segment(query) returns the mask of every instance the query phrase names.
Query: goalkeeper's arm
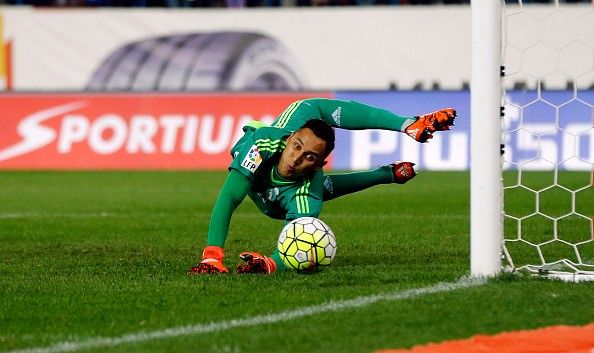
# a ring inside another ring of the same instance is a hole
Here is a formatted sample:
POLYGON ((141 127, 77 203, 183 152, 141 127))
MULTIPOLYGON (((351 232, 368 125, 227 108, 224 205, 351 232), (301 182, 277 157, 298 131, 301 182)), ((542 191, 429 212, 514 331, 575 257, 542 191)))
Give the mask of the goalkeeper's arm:
POLYGON ((250 182, 248 178, 235 170, 231 170, 227 177, 219 194, 212 212, 208 231, 207 242, 207 246, 214 246, 223 247, 226 239, 232 214, 241 203, 247 194, 250 187, 250 182))
POLYGON ((202 260, 198 265, 191 268, 187 271, 191 273, 228 272, 223 264, 224 252, 223 247, 227 237, 232 214, 246 196, 250 187, 250 183, 249 179, 235 170, 231 170, 226 179, 220 192, 212 212, 209 225, 207 240, 207 245, 203 252, 202 260))

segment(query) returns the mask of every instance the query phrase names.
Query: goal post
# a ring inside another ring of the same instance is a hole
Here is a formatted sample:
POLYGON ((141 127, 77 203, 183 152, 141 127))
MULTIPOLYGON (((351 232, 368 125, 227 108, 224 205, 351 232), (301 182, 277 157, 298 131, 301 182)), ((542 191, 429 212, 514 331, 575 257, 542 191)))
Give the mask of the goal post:
POLYGON ((471 276, 488 277, 498 275, 501 271, 501 250, 503 238, 503 191, 500 149, 501 133, 501 46, 502 6, 500 0, 471 0, 472 21, 472 67, 471 90, 471 168, 470 232, 470 248, 471 276))
POLYGON ((471 0, 472 42, 471 115, 470 275, 477 277, 491 277, 507 271, 571 281, 594 281, 594 155, 594 27, 594 4, 570 4, 558 0, 545 4, 531 4, 518 0, 471 0))

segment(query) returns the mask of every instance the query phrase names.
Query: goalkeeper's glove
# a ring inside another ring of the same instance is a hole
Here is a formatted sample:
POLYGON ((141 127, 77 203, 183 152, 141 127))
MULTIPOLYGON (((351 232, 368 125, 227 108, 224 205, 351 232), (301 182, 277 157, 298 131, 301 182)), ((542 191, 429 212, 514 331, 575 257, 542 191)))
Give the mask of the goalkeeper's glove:
POLYGON ((399 184, 403 184, 417 175, 413 167, 415 164, 411 162, 395 162, 391 164, 393 174, 394 182, 399 184))
POLYGON ((433 133, 436 131, 441 131, 450 130, 450 126, 454 126, 454 121, 457 114, 453 108, 445 108, 440 110, 416 117, 416 121, 406 128, 405 127, 405 132, 414 139, 419 142, 426 142, 433 137, 433 133))
POLYGON ((198 274, 219 273, 228 273, 228 269, 224 266, 223 262, 224 254, 224 249, 220 247, 216 246, 208 246, 204 249, 201 262, 187 270, 187 274, 190 275, 198 274))
POLYGON ((246 262, 245 264, 240 264, 237 268, 236 273, 258 273, 267 274, 274 273, 277 267, 273 259, 269 257, 260 254, 256 252, 242 252, 240 255, 240 259, 246 262))

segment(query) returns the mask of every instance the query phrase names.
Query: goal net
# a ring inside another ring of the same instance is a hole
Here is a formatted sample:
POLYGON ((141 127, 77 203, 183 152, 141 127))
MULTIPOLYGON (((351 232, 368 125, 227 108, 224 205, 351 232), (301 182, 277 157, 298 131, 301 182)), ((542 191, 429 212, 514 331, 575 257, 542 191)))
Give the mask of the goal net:
POLYGON ((503 270, 524 271, 573 281, 594 280, 594 130, 594 4, 570 4, 556 1, 549 4, 524 4, 521 0, 502 2, 502 82, 503 118, 501 126, 503 179, 503 270))

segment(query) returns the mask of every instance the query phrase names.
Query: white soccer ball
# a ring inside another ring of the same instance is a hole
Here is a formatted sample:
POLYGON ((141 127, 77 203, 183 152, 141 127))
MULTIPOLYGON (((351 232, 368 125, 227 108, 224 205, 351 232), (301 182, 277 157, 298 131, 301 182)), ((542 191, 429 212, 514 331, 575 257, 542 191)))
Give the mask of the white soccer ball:
POLYGON ((279 237, 277 246, 281 259, 287 268, 299 271, 307 272, 311 272, 322 269, 330 265, 336 253, 337 243, 334 235, 329 226, 319 219, 312 217, 302 217, 289 222, 282 230, 279 237))

